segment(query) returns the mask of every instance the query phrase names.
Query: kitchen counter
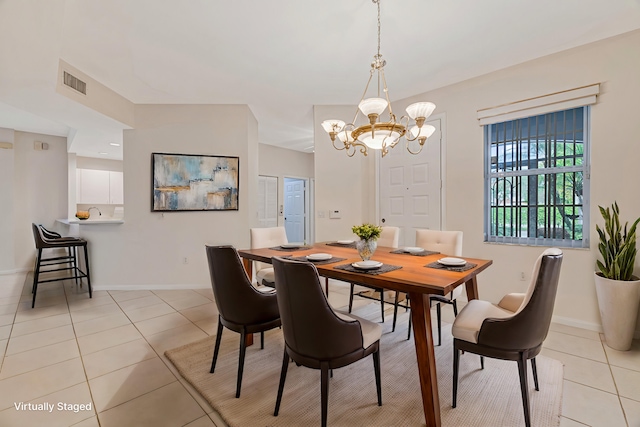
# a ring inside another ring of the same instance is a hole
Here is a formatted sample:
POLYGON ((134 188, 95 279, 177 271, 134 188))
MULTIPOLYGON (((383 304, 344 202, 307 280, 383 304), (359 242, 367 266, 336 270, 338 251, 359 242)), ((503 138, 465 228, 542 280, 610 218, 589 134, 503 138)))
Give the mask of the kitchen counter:
POLYGON ((125 219, 110 218, 100 219, 96 219, 90 218, 86 220, 80 220, 76 218, 70 218, 66 219, 57 219, 57 222, 67 225, 77 224, 80 225, 93 225, 116 224, 123 224, 125 219))

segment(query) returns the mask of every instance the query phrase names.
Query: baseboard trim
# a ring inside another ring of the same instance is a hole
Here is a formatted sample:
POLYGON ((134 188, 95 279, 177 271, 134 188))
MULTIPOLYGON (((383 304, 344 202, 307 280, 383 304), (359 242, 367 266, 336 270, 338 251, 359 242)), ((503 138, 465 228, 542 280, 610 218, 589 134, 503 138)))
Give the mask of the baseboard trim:
POLYGON ((0 271, 0 276, 7 275, 17 274, 22 273, 27 273, 31 271, 31 269, 27 268, 20 268, 22 269, 4 270, 0 271))
MULTIPOLYGON (((559 316, 554 315, 552 318, 552 322, 560 324, 584 329, 594 331, 599 333, 603 333, 602 325, 594 323, 582 321, 570 318, 559 316)), ((636 330, 634 334, 634 339, 640 339, 640 330, 636 330)))
POLYGON ((195 284, 168 284, 164 285, 158 284, 112 285, 105 284, 103 285, 94 285, 92 290, 99 291, 126 291, 133 290, 131 291, 140 290, 179 290, 202 289, 210 289, 211 285, 195 284))

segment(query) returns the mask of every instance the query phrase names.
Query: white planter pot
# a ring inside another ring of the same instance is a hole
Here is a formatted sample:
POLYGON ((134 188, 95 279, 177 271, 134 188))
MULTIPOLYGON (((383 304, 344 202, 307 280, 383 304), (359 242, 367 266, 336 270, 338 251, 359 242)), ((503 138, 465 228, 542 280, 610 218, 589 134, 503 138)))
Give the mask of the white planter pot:
POLYGON ((606 344, 615 350, 626 351, 630 349, 634 335, 640 302, 640 280, 628 281, 621 281, 608 279, 595 274, 595 282, 599 309, 603 326, 606 344))

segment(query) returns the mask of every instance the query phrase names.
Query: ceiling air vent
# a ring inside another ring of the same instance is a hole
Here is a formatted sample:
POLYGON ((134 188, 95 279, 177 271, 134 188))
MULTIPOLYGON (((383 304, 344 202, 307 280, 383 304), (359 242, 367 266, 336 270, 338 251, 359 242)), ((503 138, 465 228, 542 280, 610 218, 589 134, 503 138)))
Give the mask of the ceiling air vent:
POLYGON ((64 77, 64 84, 69 87, 85 95, 86 95, 86 83, 65 71, 63 75, 64 77))

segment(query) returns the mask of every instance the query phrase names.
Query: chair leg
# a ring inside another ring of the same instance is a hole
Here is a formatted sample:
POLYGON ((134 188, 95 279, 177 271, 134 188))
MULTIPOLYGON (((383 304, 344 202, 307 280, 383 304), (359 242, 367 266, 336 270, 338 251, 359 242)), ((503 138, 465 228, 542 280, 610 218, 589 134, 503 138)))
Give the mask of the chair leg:
POLYGON ((261 340, 261 349, 264 349, 264 331, 262 331, 260 332, 261 340))
POLYGON ((539 386, 537 372, 536 359, 532 357, 531 362, 533 375, 535 388, 536 391, 539 391, 539 386))
POLYGON ((32 303, 32 308, 34 308, 35 304, 39 275, 41 264, 42 249, 39 249, 38 251, 36 268, 34 272, 34 279, 32 289, 33 296, 32 303))
POLYGON ((350 296, 349 301, 348 312, 350 313, 352 312, 353 298, 354 289, 354 285, 352 282, 350 285, 350 296))
POLYGON ((246 349, 246 331, 243 329, 241 333, 240 342, 238 369, 237 385, 236 394, 236 398, 240 398, 242 380, 244 363, 245 359, 246 349))
POLYGON ((529 406, 528 390, 527 373, 527 361, 524 353, 520 353, 520 358, 518 361, 518 367, 519 373, 523 407, 526 427, 530 427, 531 425, 529 406))
POLYGON ((460 352, 454 340, 453 359, 453 377, 452 400, 452 408, 456 408, 457 402, 457 390, 458 386, 459 366, 459 362, 460 352))
POLYGON ((86 272, 88 287, 90 298, 92 298, 92 288, 90 278, 90 271, 88 253, 88 246, 86 245, 84 246, 85 262, 86 272))
POLYGON ((396 291, 395 293, 394 306, 394 311, 392 327, 392 332, 396 331, 395 330, 396 325, 398 308, 399 298, 400 292, 396 291))
POLYGON ((328 403, 329 383, 328 372, 329 370, 327 362, 323 362, 321 365, 321 427, 327 427, 328 409, 328 403))
POLYGON ((376 383, 377 394, 378 402, 378 406, 382 405, 381 385, 380 364, 380 355, 378 350, 372 354, 374 366, 374 371, 376 383))
POLYGON ((287 372, 289 363, 289 357, 285 349, 283 358, 283 362, 281 370, 280 380, 278 389, 277 398, 276 404, 274 412, 274 416, 278 416, 280 406, 282 398, 284 386, 286 379, 287 372))
POLYGON ((438 341, 438 346, 441 346, 441 305, 438 301, 438 303, 436 303, 437 323, 438 341))
POLYGON ((325 292, 327 298, 329 295, 329 279, 327 276, 325 279, 325 292))
POLYGON ((484 369, 484 356, 480 356, 481 368, 482 369, 484 369))
POLYGON ((385 321, 384 314, 384 289, 381 288, 379 292, 380 292, 380 297, 381 311, 381 315, 382 323, 386 322, 385 321))
POLYGON ((411 336, 412 322, 411 316, 410 315, 408 322, 408 331, 407 340, 410 340, 411 336))
POLYGON ((457 317, 458 314, 457 305, 456 299, 450 300, 453 307, 454 316, 457 317))
POLYGON ((221 337, 223 330, 223 326, 220 320, 220 316, 219 315, 218 325, 215 344, 214 351, 210 373, 214 373, 221 342, 221 337))

